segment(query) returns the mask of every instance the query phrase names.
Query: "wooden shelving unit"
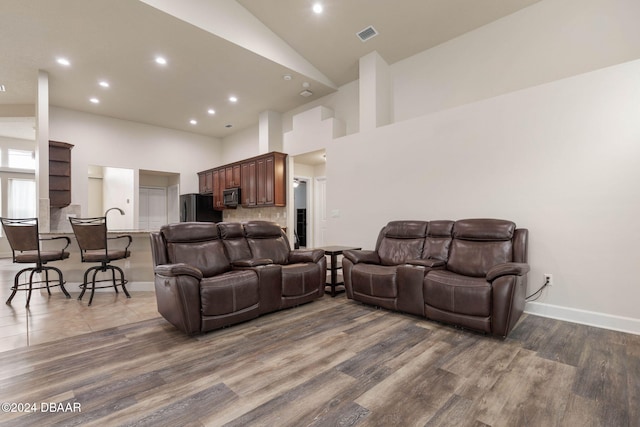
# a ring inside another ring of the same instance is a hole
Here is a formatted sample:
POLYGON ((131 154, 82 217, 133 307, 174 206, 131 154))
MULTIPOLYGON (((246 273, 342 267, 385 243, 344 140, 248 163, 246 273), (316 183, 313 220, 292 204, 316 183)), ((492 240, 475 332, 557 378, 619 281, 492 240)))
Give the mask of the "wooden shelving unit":
POLYGON ((50 207, 55 207, 59 208, 68 206, 71 202, 71 154, 72 144, 56 141, 49 141, 49 191, 50 207))

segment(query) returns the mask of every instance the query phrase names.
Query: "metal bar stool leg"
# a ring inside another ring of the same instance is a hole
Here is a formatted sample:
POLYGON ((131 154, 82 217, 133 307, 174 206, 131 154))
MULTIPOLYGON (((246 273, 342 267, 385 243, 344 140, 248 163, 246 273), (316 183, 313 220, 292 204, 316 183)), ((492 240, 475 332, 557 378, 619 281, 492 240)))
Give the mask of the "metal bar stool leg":
POLYGON ((131 297, 127 290, 125 285, 126 283, 125 279, 124 278, 124 273, 122 269, 120 267, 116 266, 112 266, 113 268, 119 272, 120 276, 121 286, 127 298, 131 298, 131 297))
POLYGON ((82 290, 78 298, 78 300, 82 300, 83 297, 86 291, 88 284, 87 282, 88 274, 93 268, 90 268, 86 270, 84 274, 83 284, 80 286, 82 290))
POLYGON ((114 266, 111 266, 107 267, 111 270, 112 276, 112 283, 116 294, 120 293, 119 292, 117 288, 115 270, 114 266))
POLYGON ((52 295, 51 294, 49 283, 49 275, 48 268, 41 268, 39 272, 44 271, 45 275, 45 283, 48 294, 48 295, 52 295))
POLYGON ((92 278, 92 285, 90 299, 88 305, 89 306, 91 306, 95 291, 95 286, 96 276, 98 272, 100 270, 97 266, 95 269, 94 267, 94 272, 92 278))
POLYGON ((19 287, 19 277, 25 272, 31 270, 28 268, 22 270, 17 273, 14 279, 14 285, 12 289, 12 293, 8 299, 7 298, 6 304, 10 305, 12 300, 16 294, 19 287))
POLYGON ((59 277, 59 285, 66 298, 70 298, 70 295, 64 286, 64 281, 63 274, 61 270, 55 267, 47 267, 50 269, 56 271, 59 277))
POLYGON ((32 293, 33 285, 33 275, 35 274, 36 270, 32 270, 30 274, 29 281, 29 286, 27 299, 26 303, 26 307, 28 307, 29 306, 32 293))

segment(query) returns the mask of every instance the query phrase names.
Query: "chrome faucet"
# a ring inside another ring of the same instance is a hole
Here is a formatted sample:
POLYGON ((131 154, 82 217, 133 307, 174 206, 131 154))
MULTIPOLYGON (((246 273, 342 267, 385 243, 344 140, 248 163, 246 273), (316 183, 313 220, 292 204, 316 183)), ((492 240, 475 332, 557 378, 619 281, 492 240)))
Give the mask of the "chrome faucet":
POLYGON ((113 207, 106 210, 104 215, 105 221, 105 227, 107 224, 107 215, 109 211, 115 210, 119 211, 121 215, 125 215, 124 211, 121 209, 117 207, 113 207))
POLYGON ((110 210, 115 210, 119 211, 121 215, 125 215, 124 211, 121 209, 117 207, 113 207, 106 210, 104 216, 106 217, 108 212, 112 211, 110 210))

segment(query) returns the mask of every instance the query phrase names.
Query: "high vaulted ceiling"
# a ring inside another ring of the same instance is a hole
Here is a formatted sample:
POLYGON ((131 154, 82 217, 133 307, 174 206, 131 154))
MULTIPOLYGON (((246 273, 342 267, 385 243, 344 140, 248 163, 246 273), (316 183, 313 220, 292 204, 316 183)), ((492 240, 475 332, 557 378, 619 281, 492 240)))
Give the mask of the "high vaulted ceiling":
POLYGON ((0 0, 0 86, 0 104, 31 104, 35 103, 38 69, 49 73, 50 105, 216 137, 222 137, 257 123, 260 112, 268 110, 284 112, 335 91, 339 86, 357 79, 359 58, 375 50, 391 64, 446 41, 535 3, 540 0, 317 0, 325 7, 322 14, 312 13, 310 0, 0 0), (364 43, 356 37, 356 33, 371 24, 380 34, 364 43), (164 56, 168 63, 162 67, 153 61, 158 54, 164 56), (305 81, 313 94, 307 97, 300 96, 305 81), (55 62, 58 57, 67 57, 71 64, 65 67, 55 62), (98 86, 103 79, 110 83, 108 90, 98 86), (237 103, 228 102, 231 95, 237 96, 237 103), (89 100, 92 96, 100 100, 96 105, 89 100), (215 115, 208 114, 207 109, 215 109, 215 115))

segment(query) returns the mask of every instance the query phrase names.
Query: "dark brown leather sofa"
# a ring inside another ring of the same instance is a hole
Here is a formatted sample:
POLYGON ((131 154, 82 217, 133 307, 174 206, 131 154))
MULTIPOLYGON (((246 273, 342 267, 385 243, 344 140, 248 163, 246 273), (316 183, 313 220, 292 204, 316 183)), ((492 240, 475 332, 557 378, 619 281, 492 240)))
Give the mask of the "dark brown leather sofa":
POLYGON ((267 313, 309 302, 323 296, 326 276, 326 261, 323 250, 291 250, 287 237, 277 224, 264 221, 251 221, 247 223, 218 223, 192 222, 165 225, 157 233, 151 233, 151 244, 155 276, 155 287, 158 310, 163 317, 183 332, 190 334, 209 331, 251 319, 267 313))
POLYGON ((392 221, 381 230, 374 250, 357 250, 345 251, 342 263, 347 298, 392 310, 401 311, 499 336, 506 337, 515 325, 523 312, 529 266, 527 262, 528 230, 516 227, 512 221, 493 219, 467 219, 456 221, 392 221))

